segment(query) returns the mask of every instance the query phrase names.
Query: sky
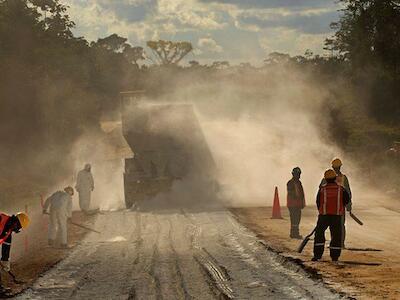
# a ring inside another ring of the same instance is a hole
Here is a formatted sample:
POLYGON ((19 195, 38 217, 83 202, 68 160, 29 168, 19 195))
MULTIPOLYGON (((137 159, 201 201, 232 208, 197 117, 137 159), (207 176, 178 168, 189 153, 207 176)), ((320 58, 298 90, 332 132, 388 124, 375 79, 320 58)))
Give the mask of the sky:
POLYGON ((74 32, 77 36, 82 36, 91 41, 102 38, 114 33, 127 38, 131 45, 145 47, 146 41, 162 39, 176 41, 190 41, 195 49, 189 56, 188 60, 195 60, 205 63, 227 60, 233 63, 249 62, 255 64, 262 62, 270 53, 275 51, 287 53, 294 55, 303 54, 308 48, 317 54, 323 54, 323 41, 333 33, 328 24, 334 21, 338 20, 340 7, 336 0, 62 0, 69 8, 69 14, 76 25, 74 32))

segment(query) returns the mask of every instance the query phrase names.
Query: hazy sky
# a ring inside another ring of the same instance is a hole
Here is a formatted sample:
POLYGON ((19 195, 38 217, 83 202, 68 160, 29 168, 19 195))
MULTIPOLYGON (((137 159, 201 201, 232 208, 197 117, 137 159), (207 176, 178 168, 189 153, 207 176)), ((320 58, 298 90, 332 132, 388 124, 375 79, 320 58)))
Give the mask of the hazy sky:
POLYGON ((76 25, 75 33, 88 39, 93 40, 115 33, 128 38, 131 44, 144 46, 147 40, 161 39, 190 41, 196 49, 190 58, 204 62, 219 60, 229 60, 236 63, 249 61, 253 63, 262 62, 268 53, 275 51, 284 52, 292 54, 303 54, 307 48, 317 53, 323 53, 323 40, 331 34, 330 23, 338 19, 338 11, 339 6, 335 0, 62 0, 70 7, 69 12, 76 25))

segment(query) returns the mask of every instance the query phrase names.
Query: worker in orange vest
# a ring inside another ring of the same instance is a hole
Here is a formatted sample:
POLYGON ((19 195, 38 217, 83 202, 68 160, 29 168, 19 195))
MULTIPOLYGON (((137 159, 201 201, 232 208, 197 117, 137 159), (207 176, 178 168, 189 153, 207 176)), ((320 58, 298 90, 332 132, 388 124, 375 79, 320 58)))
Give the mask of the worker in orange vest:
MULTIPOLYGON (((0 244, 2 249, 1 253, 0 268, 9 273, 10 269, 10 264, 9 260, 12 238, 12 234, 20 232, 21 229, 27 228, 30 222, 28 215, 24 213, 18 213, 15 215, 8 215, 4 213, 0 213, 0 244)), ((0 285, 0 295, 5 292, 4 288, 0 285)))
POLYGON ((336 172, 330 168, 324 173, 324 177, 326 184, 320 187, 316 201, 319 213, 316 229, 314 243, 314 256, 311 261, 318 261, 323 255, 325 243, 325 230, 329 227, 331 233, 330 254, 332 261, 337 261, 340 256, 342 247, 341 243, 342 237, 342 217, 345 212, 345 206, 351 203, 349 194, 343 186, 339 185, 336 181, 336 172))
POLYGON ((301 170, 299 167, 295 167, 292 171, 292 179, 289 180, 287 184, 287 206, 289 211, 290 217, 291 226, 290 233, 290 238, 299 239, 303 239, 299 231, 299 227, 301 219, 301 211, 305 206, 305 199, 304 192, 302 184, 300 180, 301 174, 301 170))
MULTIPOLYGON (((341 172, 342 162, 339 158, 335 158, 331 163, 332 167, 336 174, 336 183, 341 186, 346 190, 349 195, 350 199, 350 201, 346 206, 346 210, 350 212, 351 212, 352 208, 352 195, 348 178, 346 175, 341 172)), ((345 247, 345 239, 346 235, 345 220, 345 212, 342 216, 341 221, 342 230, 341 245, 344 250, 345 247)), ((321 182, 320 187, 326 184, 326 180, 324 178, 321 182)))

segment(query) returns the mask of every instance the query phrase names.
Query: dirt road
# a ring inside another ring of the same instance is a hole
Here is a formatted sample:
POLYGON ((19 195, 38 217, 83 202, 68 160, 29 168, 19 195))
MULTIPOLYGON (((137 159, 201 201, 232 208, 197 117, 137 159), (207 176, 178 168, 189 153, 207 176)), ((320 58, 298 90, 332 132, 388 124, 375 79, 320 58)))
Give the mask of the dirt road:
POLYGON ((67 258, 45 274, 29 289, 16 299, 219 299, 223 298, 250 299, 336 299, 341 297, 327 289, 322 283, 309 278, 303 270, 274 253, 268 251, 249 230, 243 227, 225 210, 217 210, 210 212, 193 212, 176 210, 157 213, 124 211, 107 213, 98 217, 94 227, 103 234, 91 233, 75 248, 67 258))
MULTIPOLYGON (((312 262, 313 241, 309 242, 302 254, 297 253, 298 241, 289 238, 290 223, 287 208, 282 209, 283 220, 271 219, 271 207, 240 208, 232 210, 239 221, 254 232, 271 247, 287 258, 297 260, 308 269, 319 274, 327 284, 336 290, 356 299, 400 299, 400 255, 398 248, 400 241, 399 228, 400 224, 399 211, 393 207, 364 207, 358 204, 355 208, 356 215, 364 221, 364 226, 360 226, 348 216, 346 220, 346 249, 342 253, 339 264, 332 264, 329 255, 329 251, 325 251, 322 261, 318 262, 312 262)), ((315 225, 317 214, 316 208, 310 205, 302 212, 301 231, 303 235, 311 232, 315 225)), ((327 231, 326 236, 329 241, 330 236, 327 231)), ((393 201, 393 205, 399 202, 393 201)))

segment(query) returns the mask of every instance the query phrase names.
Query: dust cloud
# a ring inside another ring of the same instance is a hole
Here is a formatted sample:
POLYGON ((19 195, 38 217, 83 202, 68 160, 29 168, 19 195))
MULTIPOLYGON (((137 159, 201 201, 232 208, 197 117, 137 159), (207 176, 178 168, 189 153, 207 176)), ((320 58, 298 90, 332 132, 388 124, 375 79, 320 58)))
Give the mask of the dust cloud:
MULTIPOLYGON (((114 210, 124 208, 124 188, 123 184, 124 162, 124 158, 133 155, 124 143, 121 130, 120 122, 111 122, 111 124, 106 124, 106 126, 102 126, 103 130, 94 132, 90 131, 85 132, 74 144, 70 155, 70 159, 73 163, 74 174, 69 182, 63 182, 63 185, 71 184, 75 185, 77 173, 82 169, 86 163, 90 163, 92 167, 92 173, 95 184, 95 188, 92 194, 91 209, 98 208, 102 210, 114 210)), ((79 209, 78 194, 74 198, 74 209, 79 209)))
POLYGON ((171 96, 176 101, 185 101, 195 104, 203 131, 216 163, 220 189, 219 193, 228 205, 271 205, 275 186, 278 186, 281 198, 281 204, 285 204, 286 192, 286 183, 291 177, 291 170, 298 165, 302 170, 302 180, 305 190, 307 204, 314 205, 315 196, 324 171, 330 167, 331 160, 339 156, 344 162, 343 172, 350 176, 352 186, 357 192, 357 183, 351 176, 356 173, 356 168, 346 157, 337 146, 330 142, 328 133, 330 126, 336 126, 329 121, 326 105, 331 96, 324 88, 316 84, 312 77, 300 73, 293 69, 276 70, 274 78, 264 76, 265 80, 246 78, 246 84, 241 83, 242 77, 236 80, 188 83, 182 84, 183 88, 171 96))
MULTIPOLYGON (((219 184, 218 195, 226 205, 242 206, 271 205, 275 186, 279 189, 281 205, 285 205, 286 193, 286 183, 291 177, 291 170, 298 165, 302 170, 302 180, 306 195, 306 202, 310 205, 314 205, 316 193, 324 171, 330 167, 331 160, 338 156, 345 162, 342 171, 349 177, 353 193, 366 204, 372 200, 365 196, 372 194, 364 189, 360 170, 351 160, 331 139, 330 130, 336 125, 329 115, 329 102, 334 100, 333 95, 312 75, 288 67, 274 70, 253 77, 248 74, 241 74, 227 79, 225 75, 217 74, 216 77, 199 80, 190 76, 174 79, 174 89, 171 93, 152 98, 148 97, 138 104, 127 108, 128 113, 136 114, 135 109, 147 109, 153 105, 172 104, 176 105, 189 104, 193 106, 208 147, 211 151, 215 165, 211 166, 202 155, 204 144, 193 142, 194 130, 182 114, 172 110, 158 112, 156 119, 151 121, 144 130, 148 131, 149 136, 145 143, 141 140, 137 142, 138 147, 148 146, 154 142, 151 135, 156 135, 186 144, 191 153, 191 163, 197 166, 196 171, 183 180, 179 180, 174 183, 170 192, 160 194, 150 201, 161 206, 166 203, 185 204, 191 203, 196 204, 214 196, 207 190, 211 181, 207 183, 194 175, 198 172, 205 174, 215 174, 219 184)), ((87 132, 75 143, 72 154, 76 172, 87 162, 92 164, 96 187, 93 199, 94 204, 102 209, 118 209, 124 206, 123 184, 124 156, 110 157, 112 141, 104 138, 97 132, 87 132)), ((117 124, 121 120, 114 120, 117 124)))

